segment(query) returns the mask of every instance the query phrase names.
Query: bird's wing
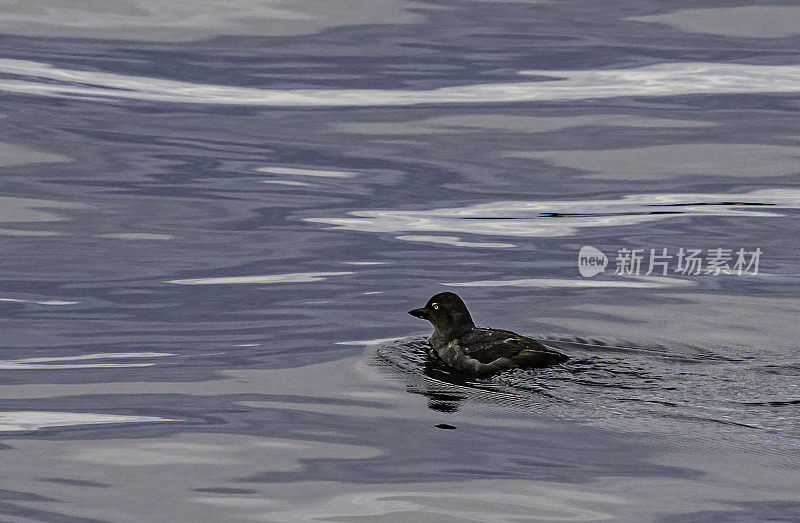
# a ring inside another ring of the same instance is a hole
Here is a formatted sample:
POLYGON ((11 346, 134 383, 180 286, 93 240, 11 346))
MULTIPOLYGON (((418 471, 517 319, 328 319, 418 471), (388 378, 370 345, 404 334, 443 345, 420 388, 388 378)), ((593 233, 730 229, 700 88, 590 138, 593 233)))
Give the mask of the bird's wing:
MULTIPOLYGON (((489 363, 499 358, 504 357, 516 362, 518 359, 527 360, 532 356, 542 353, 556 353, 535 340, 509 331, 476 328, 461 336, 458 341, 460 346, 464 348, 467 355, 483 363, 489 363)), ((526 365, 525 361, 518 361, 521 365, 526 365)))

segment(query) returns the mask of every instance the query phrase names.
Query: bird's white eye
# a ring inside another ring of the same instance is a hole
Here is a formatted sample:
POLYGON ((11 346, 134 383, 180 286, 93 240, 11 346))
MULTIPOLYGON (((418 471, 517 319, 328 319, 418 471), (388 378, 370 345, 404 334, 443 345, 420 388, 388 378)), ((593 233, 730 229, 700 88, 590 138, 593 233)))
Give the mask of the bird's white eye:
POLYGON ((439 307, 437 303, 433 303, 435 304, 432 304, 432 308, 435 310, 438 310, 439 307))

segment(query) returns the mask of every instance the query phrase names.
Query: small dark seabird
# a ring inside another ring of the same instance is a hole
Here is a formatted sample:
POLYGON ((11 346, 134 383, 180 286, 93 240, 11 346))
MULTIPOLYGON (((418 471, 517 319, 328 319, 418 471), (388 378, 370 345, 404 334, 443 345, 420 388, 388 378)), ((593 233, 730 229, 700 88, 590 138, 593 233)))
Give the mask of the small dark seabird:
POLYGON ((531 368, 548 366, 566 361, 568 357, 546 346, 535 340, 510 331, 476 327, 465 304, 459 296, 450 292, 443 292, 431 297, 425 307, 408 311, 413 316, 430 321, 435 329, 433 335, 428 339, 433 355, 451 367, 466 374, 474 376, 485 376, 502 370, 514 368, 531 368))

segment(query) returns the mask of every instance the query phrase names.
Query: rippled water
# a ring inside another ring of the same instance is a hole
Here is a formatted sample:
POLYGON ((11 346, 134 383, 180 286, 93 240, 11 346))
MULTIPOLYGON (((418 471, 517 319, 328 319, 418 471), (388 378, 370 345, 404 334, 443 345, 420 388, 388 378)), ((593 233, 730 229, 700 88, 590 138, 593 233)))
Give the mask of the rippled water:
POLYGON ((420 387, 420 393, 432 399, 431 408, 454 413, 464 401, 488 401, 494 404, 546 411, 550 415, 608 428, 632 429, 665 434, 695 432, 694 437, 712 437, 735 441, 743 435, 739 427, 753 429, 747 436, 759 436, 761 443, 774 443, 776 450, 787 444, 788 455, 795 444, 782 438, 799 432, 798 420, 793 414, 800 400, 794 399, 781 401, 775 398, 789 398, 796 391, 797 367, 763 364, 751 350, 740 346, 735 354, 730 347, 702 347, 687 345, 639 345, 628 340, 596 339, 553 335, 538 338, 542 342, 572 356, 568 363, 545 369, 515 369, 482 379, 464 379, 441 364, 431 360, 426 356, 427 340, 401 340, 379 346, 375 353, 378 365, 402 371, 412 385, 420 387))
POLYGON ((800 158, 800 8, 790 2, 686 5, 607 2, 333 0, 329 1, 185 3, 130 0, 82 4, 16 0, 3 4, 0 20, 0 239, 0 434, 0 513, 3 520, 200 521, 418 520, 513 521, 533 519, 795 519, 800 517, 798 391, 800 158), (423 349, 430 327, 404 313, 443 289, 460 293, 480 325, 510 329, 543 339, 572 357, 562 366, 469 381, 427 360, 423 349), (757 274, 733 270, 714 274, 675 271, 679 249, 762 251, 757 274), (610 257, 605 272, 589 278, 578 274, 578 251, 590 245, 610 257), (621 250, 644 249, 641 274, 615 274, 615 258, 621 250), (667 272, 647 270, 650 250, 672 254, 667 272))

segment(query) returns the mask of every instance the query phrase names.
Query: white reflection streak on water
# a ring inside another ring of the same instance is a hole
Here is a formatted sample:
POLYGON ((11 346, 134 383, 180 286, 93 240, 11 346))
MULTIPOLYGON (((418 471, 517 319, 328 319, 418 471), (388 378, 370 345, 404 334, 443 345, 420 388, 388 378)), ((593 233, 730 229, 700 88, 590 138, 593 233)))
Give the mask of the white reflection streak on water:
POLYGON ((171 280, 164 283, 168 283, 186 285, 213 285, 236 284, 265 284, 288 283, 307 283, 325 280, 328 276, 350 275, 355 273, 348 271, 340 272, 319 272, 297 273, 266 275, 244 276, 220 277, 189 279, 171 280))
MULTIPOLYGON (((525 494, 521 488, 512 493, 495 490, 488 493, 480 493, 487 488, 485 483, 478 485, 429 486, 424 490, 412 490, 414 485, 394 485, 392 490, 369 491, 363 487, 356 493, 327 496, 305 506, 283 511, 276 510, 267 503, 263 503, 264 514, 271 521, 289 522, 300 521, 349 520, 366 518, 383 519, 405 513, 409 519, 509 522, 534 519, 585 521, 612 519, 610 515, 595 508, 582 507, 582 505, 622 504, 624 500, 611 496, 599 496, 593 493, 587 496, 580 492, 555 488, 552 484, 530 483, 525 494), (456 487, 471 487, 461 492, 452 492, 456 487)), ((243 507, 250 508, 254 505, 237 499, 208 497, 197 500, 209 504, 236 508, 243 507)))
POLYGON ((763 65, 700 63, 668 63, 629 69, 599 70, 562 70, 520 71, 521 75, 551 76, 553 80, 533 82, 511 82, 447 87, 429 90, 326 89, 267 89, 192 83, 159 78, 65 69, 41 62, 6 59, 0 61, 0 74, 26 77, 22 80, 0 79, 0 90, 49 97, 136 100, 181 103, 270 106, 354 106, 400 106, 420 104, 487 103, 590 99, 626 96, 662 96, 698 94, 800 93, 800 65, 763 65))
POLYGON ((0 370, 73 369, 104 368, 152 367, 155 363, 70 363, 77 361, 109 359, 126 359, 157 358, 177 355, 172 353, 148 352, 141 353, 102 353, 77 356, 28 358, 15 360, 0 360, 0 370))
POLYGON ((388 338, 383 338, 363 340, 357 340, 336 342, 335 345, 356 346, 372 346, 404 339, 406 337, 392 337, 388 338))
POLYGON ((461 240, 459 237, 453 236, 419 235, 400 235, 395 238, 405 241, 442 244, 460 247, 487 248, 498 249, 514 248, 515 244, 508 243, 486 242, 470 242, 461 240))
POLYGON ((259 172, 274 174, 279 174, 299 176, 304 176, 330 178, 351 178, 357 175, 356 173, 345 171, 336 171, 316 170, 281 167, 263 167, 256 169, 259 172))
POLYGON ((148 416, 134 416, 85 413, 42 411, 15 411, 11 412, 0 412, 0 432, 27 431, 44 428, 77 425, 88 425, 118 423, 167 422, 180 420, 148 416))
POLYGON ((442 285, 460 287, 529 287, 552 288, 570 287, 597 288, 662 288, 680 286, 694 286, 696 282, 674 278, 664 277, 640 277, 640 278, 617 281, 560 279, 556 278, 534 278, 510 280, 489 280, 465 282, 458 282, 442 283, 442 285))
MULTIPOLYGON (((454 232, 469 234, 520 237, 553 237, 572 236, 579 228, 617 227, 667 219, 673 217, 706 216, 769 217, 781 216, 777 209, 800 209, 800 190, 786 189, 772 189, 736 194, 644 194, 628 195, 616 200, 504 201, 480 204, 458 208, 448 208, 417 211, 354 211, 346 218, 305 218, 309 222, 327 224, 336 228, 366 232, 393 233, 426 231, 439 233, 454 232), (741 202, 758 206, 737 205, 729 202, 741 202)), ((467 242, 453 242, 453 237, 442 236, 440 242, 475 247, 467 242)), ((397 236, 398 239, 420 240, 419 236, 397 236)), ((434 241, 436 236, 425 236, 425 241, 434 241)))
POLYGON ((39 305, 52 306, 65 306, 78 304, 80 302, 72 301, 50 300, 40 301, 11 298, 0 298, 0 302, 23 303, 35 304, 39 305))

